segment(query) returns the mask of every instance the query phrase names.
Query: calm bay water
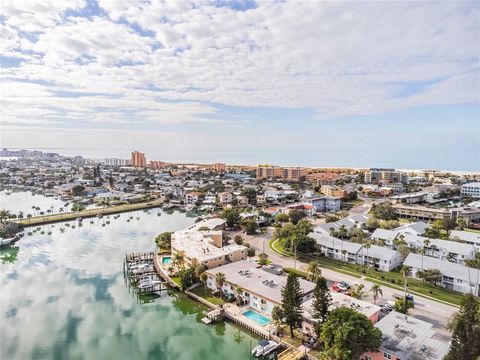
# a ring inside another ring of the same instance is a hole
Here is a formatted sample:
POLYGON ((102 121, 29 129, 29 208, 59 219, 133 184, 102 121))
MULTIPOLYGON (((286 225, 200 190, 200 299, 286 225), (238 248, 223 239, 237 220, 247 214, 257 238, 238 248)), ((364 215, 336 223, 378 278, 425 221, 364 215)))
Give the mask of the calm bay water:
POLYGON ((154 250, 153 238, 160 232, 181 229, 193 223, 194 219, 179 213, 156 215, 160 211, 151 209, 150 213, 141 212, 122 214, 116 219, 110 216, 110 224, 101 225, 108 219, 84 220, 84 225, 79 228, 75 222, 70 222, 75 228, 60 224, 45 226, 31 236, 26 235, 11 249, 1 251, 0 359, 206 359, 248 359, 249 343, 257 342, 250 335, 229 324, 208 327, 199 322, 205 308, 175 291, 163 292, 162 296, 147 303, 139 303, 126 286, 123 275, 122 262, 126 252, 154 250))

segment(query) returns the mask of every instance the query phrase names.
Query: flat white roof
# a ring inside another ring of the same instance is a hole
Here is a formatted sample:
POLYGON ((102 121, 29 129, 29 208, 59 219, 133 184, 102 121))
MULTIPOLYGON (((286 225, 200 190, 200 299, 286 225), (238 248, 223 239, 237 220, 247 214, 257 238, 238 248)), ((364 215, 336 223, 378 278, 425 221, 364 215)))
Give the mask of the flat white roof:
POLYGON ((450 239, 454 240, 454 239, 458 237, 461 240, 473 243, 480 244, 480 233, 475 233, 466 231, 452 230, 450 234, 450 239))
POLYGON ((357 254, 363 246, 357 243, 353 243, 348 241, 344 241, 340 239, 332 237, 333 236, 323 234, 316 232, 311 232, 308 236, 314 239, 318 245, 324 246, 328 248, 332 248, 336 250, 347 250, 347 252, 357 254))
POLYGON ((201 228, 202 227, 206 227, 210 229, 210 230, 214 230, 216 228, 225 224, 225 220, 220 218, 213 218, 209 219, 205 219, 194 224, 185 229, 186 230, 197 230, 201 228))
POLYGON ((246 251, 246 247, 235 244, 231 244, 220 248, 214 245, 211 235, 215 234, 220 235, 221 231, 216 232, 214 231, 207 232, 193 231, 178 231, 173 234, 172 239, 172 247, 185 253, 185 255, 191 258, 195 258, 201 262, 221 257, 225 257, 233 252, 240 250, 246 251))
POLYGON ((423 360, 432 359, 442 360, 449 349, 450 337, 436 332, 432 329, 433 325, 427 322, 393 311, 377 322, 374 326, 381 330, 382 334, 382 343, 380 347, 380 351, 385 351, 401 359, 423 360))
MULTIPOLYGON (((287 278, 286 274, 280 275, 272 274, 260 268, 257 268, 258 265, 250 261, 242 260, 207 270, 206 273, 214 276, 220 272, 224 274, 227 282, 239 286, 243 289, 279 304, 281 301, 281 288, 285 285, 287 278), (249 272, 245 275, 245 271, 249 272), (265 284, 268 280, 269 284, 265 284)), ((314 289, 315 284, 300 278, 300 286, 304 294, 310 293, 314 289)))
MULTIPOLYGON (((380 307, 365 301, 359 300, 352 297, 344 294, 331 291, 330 294, 332 299, 332 303, 329 309, 332 310, 339 307, 344 306, 352 308, 356 310, 369 318, 380 311, 380 307)), ((314 299, 313 298, 306 301, 302 306, 304 310, 304 317, 312 321, 314 312, 313 307, 313 303, 314 299)))

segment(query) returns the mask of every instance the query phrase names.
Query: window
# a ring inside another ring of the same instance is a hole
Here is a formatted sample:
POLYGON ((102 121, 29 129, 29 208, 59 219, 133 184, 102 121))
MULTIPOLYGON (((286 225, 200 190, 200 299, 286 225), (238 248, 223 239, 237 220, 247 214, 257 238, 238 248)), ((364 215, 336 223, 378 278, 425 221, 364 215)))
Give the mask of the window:
POLYGON ((391 359, 391 354, 390 354, 386 352, 384 352, 384 358, 389 359, 391 359))

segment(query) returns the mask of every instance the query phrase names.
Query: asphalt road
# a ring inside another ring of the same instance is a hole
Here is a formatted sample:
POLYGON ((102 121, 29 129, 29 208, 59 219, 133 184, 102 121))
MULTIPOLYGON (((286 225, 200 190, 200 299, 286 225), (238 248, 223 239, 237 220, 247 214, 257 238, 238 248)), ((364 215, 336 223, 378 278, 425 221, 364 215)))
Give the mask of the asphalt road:
MULTIPOLYGON (((415 308, 410 310, 408 314, 415 318, 430 322, 438 332, 449 335, 447 325, 451 317, 458 309, 458 308, 426 298, 415 295, 415 308)), ((256 249, 258 253, 265 251, 272 262, 283 267, 294 267, 295 260, 291 258, 279 255, 269 248, 268 243, 272 236, 273 230, 269 228, 268 233, 254 236, 250 236, 243 234, 244 240, 256 249)), ((364 300, 373 303, 373 296, 367 292, 374 284, 362 278, 358 278, 333 271, 327 268, 322 268, 322 275, 331 282, 344 281, 352 285, 363 283, 368 295, 364 300)), ((380 305, 385 303, 390 300, 395 300, 393 295, 403 295, 402 291, 382 286, 383 295, 376 303, 380 305)), ((307 264, 297 260, 296 263, 296 268, 302 270, 306 270, 307 264)), ((362 211, 372 204, 369 205, 365 204, 366 206, 362 211)))

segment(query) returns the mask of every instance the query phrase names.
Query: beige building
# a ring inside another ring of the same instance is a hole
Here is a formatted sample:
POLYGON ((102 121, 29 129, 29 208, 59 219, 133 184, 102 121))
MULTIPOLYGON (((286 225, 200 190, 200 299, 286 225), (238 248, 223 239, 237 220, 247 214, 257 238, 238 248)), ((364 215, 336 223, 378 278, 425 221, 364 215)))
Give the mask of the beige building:
POLYGON ((216 163, 212 165, 214 166, 213 167, 214 171, 219 172, 225 172, 226 168, 226 167, 225 163, 216 163))
POLYGON ((131 155, 131 162, 132 166, 137 167, 146 167, 147 163, 146 158, 144 153, 138 151, 134 151, 131 155))
POLYGON ((437 208, 422 206, 399 204, 394 204, 394 208, 397 214, 401 217, 418 219, 419 220, 429 220, 446 219, 450 218, 454 219, 461 218, 469 222, 476 222, 480 221, 480 208, 469 207, 445 209, 446 208, 437 208))
POLYGON ((269 179, 282 176, 282 168, 276 166, 268 165, 259 165, 256 170, 256 178, 259 179, 269 179))
POLYGON ((231 203, 233 199, 233 195, 229 192, 222 192, 218 194, 219 201, 221 205, 227 205, 231 203))
POLYGON ((344 190, 335 186, 327 185, 322 185, 320 189, 321 192, 327 196, 344 198, 347 197, 347 192, 344 190))
POLYGON ((247 248, 243 246, 234 244, 223 246, 223 231, 177 231, 172 236, 171 249, 172 255, 179 252, 183 255, 186 267, 191 267, 201 263, 211 269, 215 267, 233 262, 246 259, 247 248))

